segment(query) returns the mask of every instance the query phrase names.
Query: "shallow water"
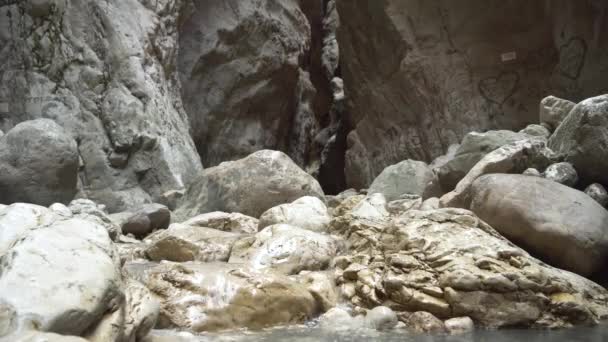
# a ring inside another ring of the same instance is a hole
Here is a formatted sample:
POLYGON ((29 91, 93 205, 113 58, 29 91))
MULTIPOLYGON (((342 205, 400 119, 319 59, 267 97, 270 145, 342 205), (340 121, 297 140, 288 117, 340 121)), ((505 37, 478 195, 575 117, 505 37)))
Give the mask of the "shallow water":
MULTIPOLYGON (((608 342, 608 324, 603 324, 595 327, 582 327, 559 330, 508 329, 500 330, 477 330, 468 334, 453 336, 423 335, 414 335, 402 330, 395 330, 388 332, 380 332, 369 330, 362 330, 330 331, 319 328, 299 327, 270 329, 260 332, 236 332, 216 334, 211 334, 199 336, 194 339, 183 339, 187 341, 208 342, 214 341, 221 342, 248 342, 252 341, 261 342, 366 342, 370 341, 389 342, 512 342, 548 342, 608 342)), ((164 335, 162 331, 155 331, 154 334, 164 335)))

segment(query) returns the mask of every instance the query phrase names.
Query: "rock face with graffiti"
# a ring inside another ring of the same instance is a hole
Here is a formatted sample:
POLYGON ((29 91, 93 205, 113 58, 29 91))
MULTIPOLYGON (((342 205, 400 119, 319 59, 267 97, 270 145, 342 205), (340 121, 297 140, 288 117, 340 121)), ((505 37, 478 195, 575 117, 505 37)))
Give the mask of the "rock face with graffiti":
POLYGON ((497 0, 472 2, 479 5, 464 6, 457 2, 384 0, 373 2, 358 0, 337 2, 342 21, 338 37, 342 54, 342 70, 350 100, 348 108, 354 130, 349 135, 349 148, 346 155, 346 173, 349 186, 364 187, 387 166, 406 158, 430 161, 445 152, 450 145, 458 142, 467 131, 497 128, 522 129, 529 123, 538 122, 538 100, 549 93, 575 101, 607 91, 601 80, 608 78, 608 34, 607 5, 597 1, 584 1, 574 4, 567 1, 553 1, 547 6, 541 2, 506 2, 497 0), (364 4, 372 15, 358 11, 364 4), (369 38, 361 44, 361 37, 369 38), (409 148, 392 148, 405 145, 409 148))

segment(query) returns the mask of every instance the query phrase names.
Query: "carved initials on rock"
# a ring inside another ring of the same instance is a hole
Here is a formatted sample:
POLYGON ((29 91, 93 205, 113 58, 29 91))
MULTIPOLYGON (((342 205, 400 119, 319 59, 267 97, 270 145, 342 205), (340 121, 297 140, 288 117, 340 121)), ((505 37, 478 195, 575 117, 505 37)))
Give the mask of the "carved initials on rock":
POLYGON ((481 96, 489 102, 502 106, 505 102, 515 94, 520 80, 519 74, 515 72, 503 72, 495 77, 486 78, 481 80, 478 85, 481 96))

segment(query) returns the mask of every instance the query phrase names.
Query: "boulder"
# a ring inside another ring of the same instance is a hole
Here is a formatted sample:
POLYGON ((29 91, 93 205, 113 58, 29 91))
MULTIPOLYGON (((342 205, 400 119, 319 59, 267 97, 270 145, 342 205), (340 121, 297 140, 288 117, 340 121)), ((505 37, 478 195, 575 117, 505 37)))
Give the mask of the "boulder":
POLYGON ((365 317, 366 326, 378 330, 389 330, 395 327, 398 322, 398 318, 395 312, 391 309, 385 306, 379 306, 368 311, 365 317))
POLYGON ((0 203, 9 204, 17 202, 24 202, 48 206, 56 202, 68 204, 76 195, 79 163, 78 158, 79 154, 76 142, 65 130, 52 120, 46 119, 40 119, 20 123, 0 138, 0 203))
MULTIPOLYGON (((343 300, 357 307, 370 309, 385 304, 404 320, 410 312, 424 311, 443 319, 469 316, 478 325, 488 327, 528 326, 533 327, 567 327, 577 324, 596 324, 608 315, 608 290, 576 274, 549 266, 513 244, 469 210, 447 208, 427 211, 411 210, 388 221, 371 221, 346 214, 333 220, 331 226, 333 231, 345 238, 348 250, 334 260, 337 285, 342 289, 343 300)), ((537 180, 531 177, 517 176, 523 178, 537 180)))
POLYGON ((206 227, 228 232, 248 234, 257 232, 258 230, 259 220, 255 218, 238 213, 211 212, 211 213, 202 214, 183 222, 183 225, 199 227, 206 227))
POLYGON ((474 324, 473 320, 469 317, 458 317, 449 319, 444 322, 446 330, 452 335, 456 335, 468 333, 474 331, 474 324))
POLYGON ((545 126, 537 124, 532 124, 518 132, 524 134, 525 134, 529 136, 536 137, 544 139, 548 139, 550 137, 551 133, 545 126))
POLYGON ((323 232, 327 231, 327 227, 331 219, 326 206, 321 200, 315 197, 307 196, 299 199, 289 204, 283 204, 272 208, 263 213, 260 217, 258 228, 259 231, 268 226, 276 224, 287 224, 315 232, 323 232))
POLYGON ((145 204, 133 211, 114 214, 110 216, 121 228, 122 234, 132 234, 138 238, 142 238, 156 230, 161 229, 166 229, 169 225, 171 218, 171 212, 167 207, 161 204, 145 204))
POLYGON ((121 275, 118 265, 118 256, 105 227, 99 222, 78 217, 70 218, 63 218, 41 208, 22 208, 19 204, 6 207, 0 217, 0 223, 5 247, 0 250, 3 267, 3 271, 0 277, 0 302, 6 303, 13 308, 19 326, 31 324, 41 331, 80 336, 88 331, 94 330, 106 315, 125 309, 121 275), (26 210, 34 213, 20 224, 14 225, 9 223, 17 216, 24 215, 26 210), (6 245, 6 236, 12 241, 6 245))
POLYGON ((596 183, 590 185, 585 189, 585 193, 601 205, 601 206, 606 207, 608 204, 608 192, 603 185, 596 183))
POLYGON ((545 179, 518 175, 501 175, 497 174, 484 176, 476 180, 471 187, 471 210, 505 236, 523 248, 540 257, 551 265, 565 269, 587 276, 601 270, 608 255, 608 211, 588 196, 582 192, 545 179))
POLYGON ((338 242, 332 237, 286 224, 277 224, 264 229, 252 237, 240 240, 233 246, 229 261, 231 263, 244 263, 249 265, 254 269, 264 269, 271 268, 288 275, 298 273, 303 270, 314 271, 326 269, 332 260, 338 252, 338 242))
POLYGON ((446 327, 444 323, 439 319, 432 314, 427 312, 419 311, 411 314, 406 322, 408 329, 416 333, 435 334, 441 334, 446 332, 446 327))
POLYGON ((542 173, 537 169, 535 168, 527 168, 522 174, 527 176, 538 177, 543 177, 542 173))
POLYGON ((228 261, 233 246, 238 239, 242 237, 240 234, 209 228, 190 226, 183 224, 172 224, 169 229, 160 231, 147 237, 145 240, 146 246, 144 252, 148 259, 154 261, 160 261, 165 260, 177 262, 196 261, 206 262, 221 261, 228 261))
POLYGON ((267 210, 278 205, 291 202, 304 196, 313 196, 322 199, 324 195, 319 183, 311 176, 302 170, 284 153, 276 151, 263 150, 254 153, 243 159, 231 162, 225 162, 215 167, 205 169, 199 177, 189 187, 175 215, 183 220, 200 214, 214 211, 237 212, 254 217, 258 217, 267 210))
POLYGON ((398 199, 405 194, 422 196, 424 199, 441 195, 441 190, 438 179, 434 172, 426 163, 420 161, 406 160, 397 164, 389 166, 382 171, 379 176, 375 178, 368 190, 368 194, 378 193, 382 193, 388 202, 398 199))
POLYGON ((547 124, 551 127, 552 130, 555 130, 561 123, 575 106, 576 104, 570 101, 566 100, 553 96, 548 96, 541 101, 540 106, 540 122, 547 124))
POLYGON ((506 130, 497 130, 482 133, 474 132, 468 133, 463 139, 461 144, 451 159, 446 162, 436 170, 443 191, 448 191, 453 190, 456 186, 479 161, 487 154, 501 147, 530 137, 522 133, 517 133, 506 130))
POLYGON ((577 172, 571 164, 567 162, 561 162, 550 165, 544 172, 542 176, 547 179, 570 187, 574 187, 578 182, 578 176, 577 172))
POLYGON ((577 171, 581 182, 585 185, 597 182, 604 184, 608 184, 608 94, 587 99, 575 106, 550 138, 548 146, 562 157, 567 162, 571 163, 577 171))
POLYGON ((379 193, 375 193, 366 196, 358 201, 355 205, 350 208, 343 208, 348 211, 350 215, 371 220, 382 220, 388 217, 389 213, 387 210, 387 202, 383 194, 379 193))
POLYGON ((291 280, 287 277, 270 272, 261 273, 249 268, 244 268, 224 263, 167 263, 158 264, 150 263, 127 263, 124 269, 131 276, 141 281, 161 300, 161 306, 158 327, 163 328, 175 327, 196 332, 244 328, 259 329, 275 325, 301 323, 313 316, 317 303, 305 287, 291 280))
POLYGON ((535 168, 544 169, 551 164, 555 157, 550 149, 546 148, 545 142, 537 140, 522 140, 512 144, 506 145, 494 151, 482 158, 456 186, 455 190, 441 197, 440 201, 441 207, 453 207, 466 208, 471 200, 470 189, 474 181, 479 177, 486 174, 495 173, 513 173, 520 174, 529 168, 535 168))
POLYGON ((99 204, 87 199, 77 199, 69 203, 69 209, 62 205, 54 204, 48 208, 61 216, 68 217, 75 215, 81 217, 83 217, 101 222, 106 229, 110 237, 113 241, 117 241, 121 235, 121 227, 112 220, 111 215, 108 215, 105 205, 99 204))

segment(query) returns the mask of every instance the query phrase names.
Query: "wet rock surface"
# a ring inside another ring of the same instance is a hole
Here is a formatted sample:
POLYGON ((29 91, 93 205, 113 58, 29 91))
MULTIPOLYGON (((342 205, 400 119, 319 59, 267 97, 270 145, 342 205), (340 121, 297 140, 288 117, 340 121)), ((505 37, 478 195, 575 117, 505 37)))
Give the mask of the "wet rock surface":
POLYGON ((539 261, 504 238, 500 234, 469 211, 461 209, 440 209, 431 211, 409 211, 397 217, 371 218, 358 218, 349 213, 334 219, 332 229, 346 238, 350 247, 349 254, 336 258, 336 277, 343 294, 355 307, 370 308, 384 304, 399 312, 425 311, 443 319, 469 315, 476 323, 486 326, 499 327, 515 325, 554 327, 565 327, 584 322, 597 322, 607 315, 606 290, 600 286, 575 274, 553 268, 539 261), (492 301, 491 306, 481 304, 492 301))

